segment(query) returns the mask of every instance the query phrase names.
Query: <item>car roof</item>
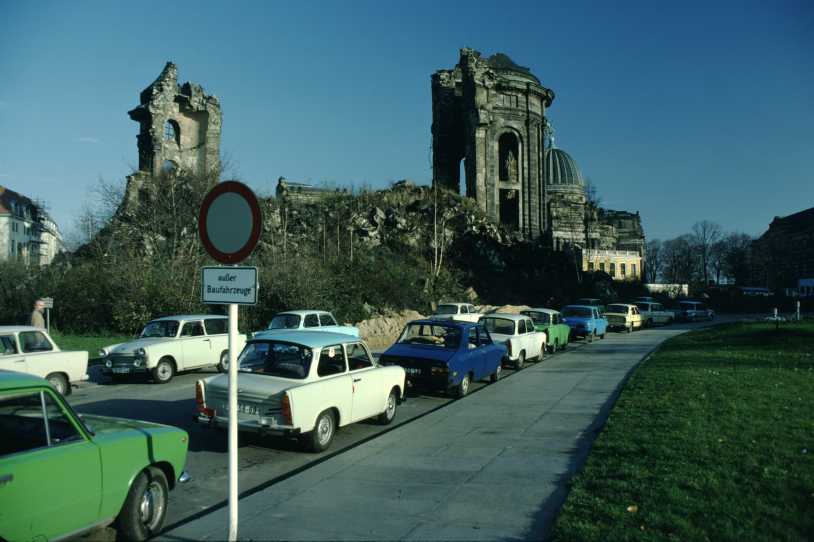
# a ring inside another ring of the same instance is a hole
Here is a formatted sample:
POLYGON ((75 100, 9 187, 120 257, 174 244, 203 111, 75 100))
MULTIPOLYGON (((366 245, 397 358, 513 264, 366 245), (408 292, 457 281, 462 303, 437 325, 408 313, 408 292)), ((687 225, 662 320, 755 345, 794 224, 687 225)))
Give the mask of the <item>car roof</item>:
POLYGON ((545 308, 529 308, 531 309, 526 309, 521 312, 541 312, 549 314, 557 314, 560 312, 558 311, 553 309, 545 308))
POLYGON ((340 343, 351 343, 362 342, 360 338, 348 334, 320 331, 285 331, 268 330, 255 333, 250 342, 266 340, 272 340, 299 344, 311 348, 319 348, 340 343))
POLYGON ((45 379, 30 374, 0 369, 0 389, 5 390, 13 388, 39 386, 47 385, 47 381, 45 379))
POLYGON ((275 316, 286 314, 291 314, 303 316, 304 315, 313 313, 326 314, 332 314, 328 311, 320 310, 314 310, 302 309, 300 310, 293 310, 283 311, 275 314, 275 316))
POLYGON ((199 314, 197 315, 190 314, 186 315, 178 315, 166 316, 152 319, 151 321, 185 320, 194 320, 217 319, 226 319, 229 317, 225 315, 213 315, 199 314))
POLYGON ((567 305, 562 309, 567 308, 583 308, 592 310, 598 308, 595 306, 589 305, 573 304, 571 305, 567 305))
POLYGON ((632 307, 636 305, 635 304, 629 303, 610 303, 612 304, 608 304, 608 306, 619 305, 628 307, 632 307))
POLYGON ((507 319, 515 321, 530 319, 527 315, 516 314, 510 313, 489 313, 491 314, 484 315, 483 318, 487 318, 494 317, 507 319))
POLYGON ((45 331, 44 329, 31 326, 0 326, 0 333, 16 333, 26 331, 45 331))
POLYGON ((476 326, 477 324, 473 322, 453 320, 431 319, 421 319, 408 322, 407 325, 418 324, 434 325, 439 326, 464 328, 465 327, 476 326))

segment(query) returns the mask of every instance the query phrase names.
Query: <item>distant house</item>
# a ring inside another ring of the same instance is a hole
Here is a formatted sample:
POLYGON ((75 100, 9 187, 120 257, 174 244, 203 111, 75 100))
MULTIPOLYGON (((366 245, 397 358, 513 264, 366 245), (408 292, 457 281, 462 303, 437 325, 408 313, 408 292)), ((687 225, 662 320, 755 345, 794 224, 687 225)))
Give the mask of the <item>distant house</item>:
POLYGON ((33 265, 48 265, 58 253, 64 250, 62 237, 56 224, 42 207, 31 199, 5 187, 0 184, 0 260, 10 260, 15 259, 33 265))
POLYGON ((800 280, 814 278, 814 207, 783 217, 775 217, 764 234, 752 243, 752 266, 753 282, 777 290, 793 290, 800 287, 800 280))

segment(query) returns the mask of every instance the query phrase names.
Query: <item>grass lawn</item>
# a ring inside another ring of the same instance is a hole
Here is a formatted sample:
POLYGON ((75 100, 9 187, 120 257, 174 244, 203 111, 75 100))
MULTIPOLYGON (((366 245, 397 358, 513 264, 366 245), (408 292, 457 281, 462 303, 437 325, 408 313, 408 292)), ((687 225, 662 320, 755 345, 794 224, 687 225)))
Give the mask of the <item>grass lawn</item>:
POLYGON ((106 336, 89 336, 65 334, 55 331, 51 335, 54 341, 61 350, 85 350, 89 352, 89 366, 98 363, 98 352, 102 347, 133 340, 133 336, 120 336, 116 335, 106 336))
POLYGON ((684 334, 669 341, 634 372, 620 396, 582 471, 576 476, 553 533, 554 540, 814 540, 814 321, 784 324, 775 332, 774 324, 756 323, 731 324, 684 334))

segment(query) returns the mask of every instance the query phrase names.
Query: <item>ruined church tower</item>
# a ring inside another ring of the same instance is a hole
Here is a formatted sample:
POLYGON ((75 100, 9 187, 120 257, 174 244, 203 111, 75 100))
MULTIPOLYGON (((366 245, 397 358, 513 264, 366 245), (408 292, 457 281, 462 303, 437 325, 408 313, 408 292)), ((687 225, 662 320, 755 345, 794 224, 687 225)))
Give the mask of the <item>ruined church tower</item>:
POLYGON ((554 99, 553 91, 544 87, 529 69, 515 64, 506 54, 498 53, 484 60, 476 50, 465 48, 460 50, 460 61, 452 70, 438 70, 432 77, 432 108, 433 184, 459 192, 476 200, 483 211, 493 220, 530 237, 539 237, 544 231, 546 223, 544 153, 545 112, 554 99))
POLYGON ((199 175, 208 175, 220 169, 220 141, 222 117, 218 98, 205 93, 200 85, 188 82, 180 86, 177 82, 177 66, 168 61, 157 79, 140 93, 139 105, 127 113, 131 119, 139 123, 140 129, 137 137, 138 149, 138 171, 128 177, 123 211, 143 199, 143 191, 150 183, 164 175, 180 173, 199 175))

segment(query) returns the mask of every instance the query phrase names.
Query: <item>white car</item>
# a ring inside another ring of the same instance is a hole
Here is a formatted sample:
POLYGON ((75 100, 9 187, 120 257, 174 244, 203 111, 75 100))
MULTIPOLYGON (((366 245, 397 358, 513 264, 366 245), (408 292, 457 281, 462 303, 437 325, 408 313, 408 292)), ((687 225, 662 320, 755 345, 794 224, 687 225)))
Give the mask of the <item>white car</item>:
POLYGON ((471 304, 467 303, 441 303, 430 318, 435 319, 441 319, 463 321, 477 323, 483 315, 471 304))
MULTIPOLYGON (((401 366, 378 366, 364 342, 348 335, 328 332, 294 333, 260 333, 249 341, 238 359, 238 430, 248 432, 299 437, 311 451, 319 452, 328 448, 338 427, 372 418, 388 425, 395 417, 397 404, 403 400, 405 388, 405 371, 401 366)), ((216 375, 196 382, 196 398, 199 422, 218 427, 228 427, 228 375, 216 375)))
POLYGON ((334 317, 330 312, 314 310, 297 310, 280 313, 275 315, 264 332, 284 332, 297 330, 304 331, 323 331, 347 334, 358 338, 360 336, 358 328, 353 326, 339 325, 334 317))
POLYGON ((644 327, 649 327, 655 325, 668 325, 672 323, 674 319, 674 313, 665 309, 660 303, 652 301, 636 301, 635 304, 638 308, 642 317, 644 327))
POLYGON ((507 359, 518 369, 522 369, 526 360, 533 359, 542 360, 545 352, 547 339, 546 333, 536 331, 535 326, 530 317, 523 315, 503 313, 494 313, 482 317, 480 321, 490 334, 495 343, 504 343, 508 349, 507 359))
POLYGON ((625 331, 629 333, 644 328, 644 319, 640 313, 637 305, 629 304, 615 303, 607 306, 604 316, 608 322, 608 329, 625 331))
POLYGON ((71 394, 71 383, 87 380, 88 351, 61 351, 45 330, 29 326, 0 326, 0 369, 15 371, 43 377, 62 395, 71 394))
MULTIPOLYGON (((136 340, 104 347, 99 353, 105 364, 104 372, 115 378, 140 373, 149 373, 156 383, 168 383, 177 372, 214 366, 223 372, 228 368, 228 318, 220 315, 178 315, 155 319, 148 323, 136 340)), ((241 334, 238 338, 237 348, 242 350, 247 338, 241 334)))

